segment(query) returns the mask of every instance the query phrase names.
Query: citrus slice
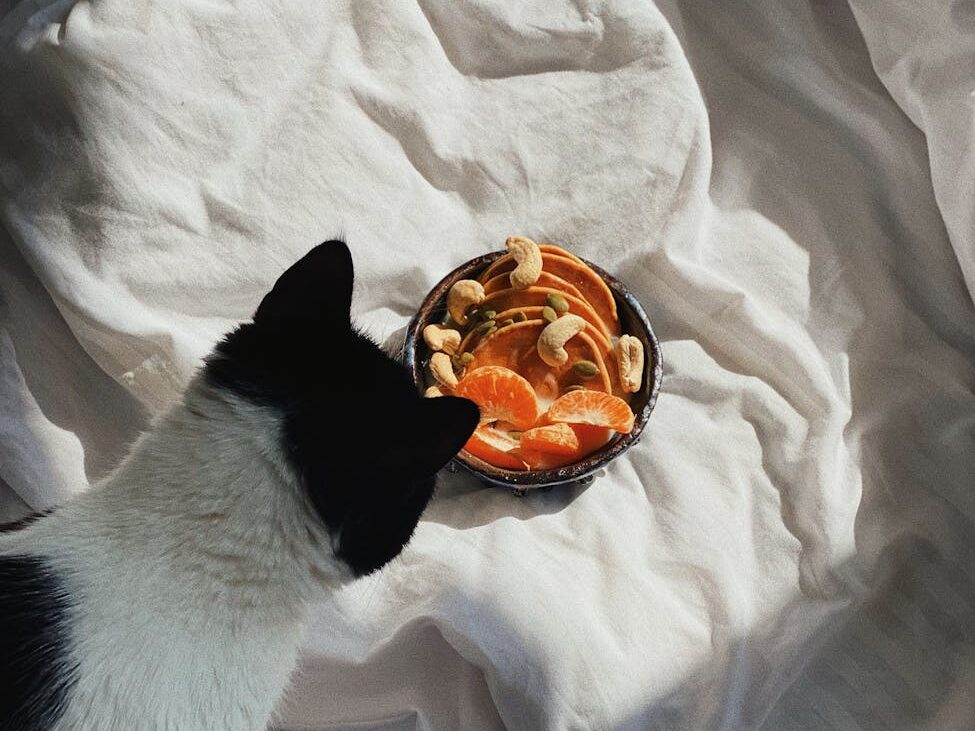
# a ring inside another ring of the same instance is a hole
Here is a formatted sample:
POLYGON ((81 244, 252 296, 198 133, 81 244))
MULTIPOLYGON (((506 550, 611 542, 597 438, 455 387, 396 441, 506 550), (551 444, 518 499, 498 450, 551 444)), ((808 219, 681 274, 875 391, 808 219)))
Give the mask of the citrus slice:
POLYGON ((556 399, 549 408, 546 417, 549 422, 564 422, 610 428, 617 432, 628 433, 633 428, 634 415, 627 403, 622 399, 607 393, 589 390, 570 391, 556 399))
POLYGON ((505 432, 494 428, 488 425, 482 425, 477 428, 464 446, 464 450, 476 457, 495 466, 507 469, 524 471, 530 468, 526 461, 511 453, 518 445, 518 441, 505 432))
POLYGON ((574 431, 569 424, 561 422, 545 426, 539 426, 523 432, 520 441, 520 446, 531 450, 567 456, 579 456, 580 442, 574 431))
POLYGON ((462 379, 454 390, 454 394, 474 401, 480 409, 482 422, 500 420, 512 423, 519 429, 527 429, 534 425, 538 417, 538 406, 535 393, 530 383, 522 376, 510 369, 495 365, 475 367, 462 379))

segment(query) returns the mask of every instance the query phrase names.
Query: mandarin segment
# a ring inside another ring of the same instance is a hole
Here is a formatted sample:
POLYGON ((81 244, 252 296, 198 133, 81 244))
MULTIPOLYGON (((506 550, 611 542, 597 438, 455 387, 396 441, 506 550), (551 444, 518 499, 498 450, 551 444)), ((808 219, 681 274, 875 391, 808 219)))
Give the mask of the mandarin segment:
POLYGON ((595 362, 600 370, 597 376, 587 381, 589 387, 610 392, 612 387, 608 372, 599 349, 586 332, 580 332, 564 345, 569 358, 564 365, 552 368, 543 362, 537 352, 538 339, 546 323, 541 320, 528 320, 504 328, 479 342, 472 352, 474 359, 471 367, 500 366, 516 371, 525 377, 542 401, 551 401, 566 387, 576 382, 577 378, 572 370, 572 365, 578 360, 589 360, 595 362))
POLYGON ((468 453, 488 463, 501 468, 523 471, 529 469, 529 464, 511 451, 518 447, 518 441, 501 431, 485 425, 481 425, 475 430, 464 447, 468 453))
POLYGON ((557 423, 552 425, 540 426, 523 432, 520 441, 520 447, 537 451, 567 456, 579 456, 580 450, 580 443, 576 434, 568 423, 557 423))
POLYGON ((621 433, 628 433, 633 429, 634 415, 628 404, 623 399, 608 393, 590 390, 579 390, 569 392, 555 400, 548 409, 546 420, 550 422, 564 422, 590 425, 609 428, 621 433))
POLYGON ((467 398, 475 402, 480 409, 482 422, 501 420, 512 423, 519 429, 529 429, 538 419, 538 405, 535 391, 527 380, 512 369, 495 365, 483 366, 477 364, 475 355, 474 368, 462 379, 454 390, 455 395, 467 398))

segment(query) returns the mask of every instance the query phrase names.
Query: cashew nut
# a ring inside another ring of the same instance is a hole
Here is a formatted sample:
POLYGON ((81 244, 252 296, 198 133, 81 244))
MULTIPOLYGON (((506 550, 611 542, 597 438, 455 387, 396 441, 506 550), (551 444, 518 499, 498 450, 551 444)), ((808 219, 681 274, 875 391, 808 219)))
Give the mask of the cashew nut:
POLYGON ((455 353, 461 341, 461 333, 455 329, 447 328, 436 324, 432 324, 425 327, 423 331, 423 339, 432 351, 441 351, 451 355, 455 353))
POLYGON ((466 312, 470 306, 480 304, 485 299, 485 293, 482 284, 474 280, 460 280, 453 284, 447 296, 447 309, 452 319, 459 325, 465 325, 468 319, 466 312))
POLYGON ((642 341, 632 335, 622 335, 615 347, 620 380, 624 392, 631 393, 637 392, 641 386, 644 368, 644 349, 642 341))
POLYGON ((568 359, 568 355, 564 348, 565 344, 574 336, 586 328, 586 321, 577 315, 566 314, 547 325, 540 334, 537 345, 537 351, 542 361, 553 367, 565 364, 568 359))
POLYGON ((436 352, 431 358, 429 364, 430 371, 439 383, 449 389, 455 388, 458 384, 458 380, 453 370, 452 364, 450 356, 442 352, 436 352))
POLYGON ((424 398, 429 398, 440 397, 445 395, 441 389, 436 384, 427 388, 424 393, 424 398))
POLYGON ((516 268, 510 273, 509 280, 514 289, 524 289, 536 283, 542 271, 542 258, 540 249, 534 241, 525 237, 517 236, 507 238, 506 245, 507 249, 517 263, 516 268))

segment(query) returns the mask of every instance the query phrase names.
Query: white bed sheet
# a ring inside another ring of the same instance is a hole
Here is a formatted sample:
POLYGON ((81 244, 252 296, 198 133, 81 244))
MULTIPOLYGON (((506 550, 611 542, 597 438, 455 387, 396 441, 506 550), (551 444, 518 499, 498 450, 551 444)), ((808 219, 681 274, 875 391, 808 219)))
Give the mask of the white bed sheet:
MULTIPOLYGON (((912 125, 876 41, 899 16, 837 3, 709 2, 569 2, 272 3, 22 2, 0 18, 0 213, 7 235, 0 243, 0 479, 31 507, 47 507, 104 473, 147 419, 171 401, 217 335, 250 311, 279 271, 317 241, 343 232, 357 257, 356 319, 393 348, 426 290, 448 269, 519 232, 564 244, 617 274, 645 304, 664 346, 665 386, 645 438, 590 486, 516 498, 460 475, 446 475, 408 550, 380 574, 357 583, 318 609, 300 672, 281 710, 281 729, 875 729, 967 729, 975 684, 973 369, 975 319, 962 271, 970 276, 971 202, 950 193, 971 184, 933 152, 939 126, 912 125)), ((971 148, 952 134, 942 144, 971 148)))

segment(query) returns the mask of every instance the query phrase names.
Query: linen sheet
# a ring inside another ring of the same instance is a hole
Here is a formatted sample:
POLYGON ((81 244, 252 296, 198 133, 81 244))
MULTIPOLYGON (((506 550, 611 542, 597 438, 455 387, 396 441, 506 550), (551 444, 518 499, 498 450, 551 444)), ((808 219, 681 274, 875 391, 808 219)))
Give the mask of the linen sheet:
POLYGON ((355 319, 394 353, 423 294, 451 268, 519 233, 564 245, 616 274, 643 303, 662 342, 663 390, 642 441, 590 484, 518 497, 447 472, 408 549, 384 570, 343 590, 317 608, 299 671, 279 713, 279 729, 967 729, 975 715, 975 545, 972 257, 971 95, 972 73, 938 61, 967 57, 972 35, 965 3, 938 3, 744 2, 400 2, 8 1, 0 10, 0 507, 9 514, 52 506, 106 473, 141 429, 173 400, 218 336, 252 311, 277 274, 317 242, 342 234, 356 257, 355 319), (926 21, 923 45, 911 42, 913 7, 926 21))

